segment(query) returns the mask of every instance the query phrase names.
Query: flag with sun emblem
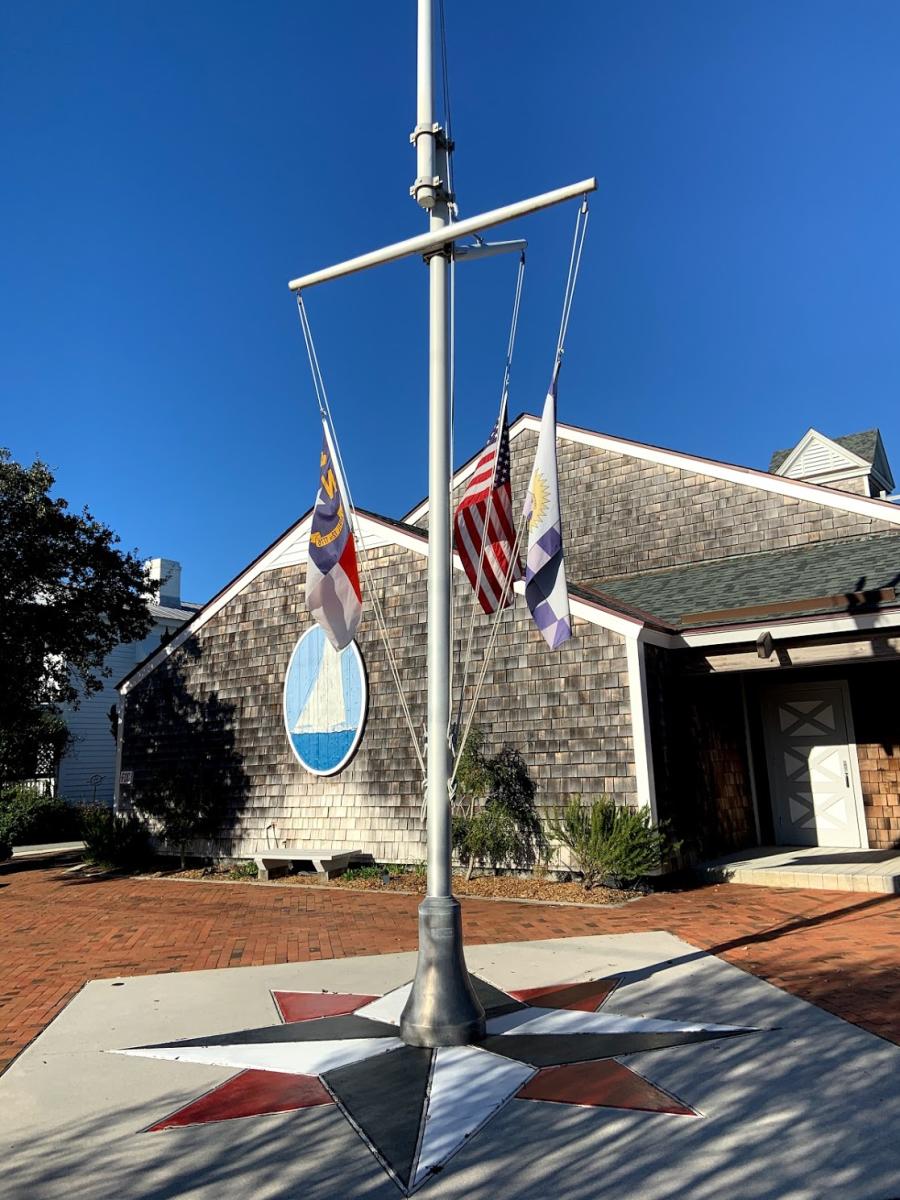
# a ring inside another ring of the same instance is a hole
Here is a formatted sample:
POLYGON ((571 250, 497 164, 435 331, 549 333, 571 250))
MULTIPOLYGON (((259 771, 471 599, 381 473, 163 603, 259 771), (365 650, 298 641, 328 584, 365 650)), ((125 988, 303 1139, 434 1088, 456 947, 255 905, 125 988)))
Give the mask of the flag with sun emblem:
POLYGON ((354 639, 362 614, 362 599, 357 567, 356 550, 347 507, 339 484, 329 432, 323 421, 324 435, 320 458, 319 483, 309 537, 306 589, 306 602, 311 615, 322 629, 335 650, 341 650, 354 639))
POLYGON ((528 547, 525 577, 525 598, 536 624, 550 648, 557 648, 571 636, 571 621, 563 552, 556 455, 556 396, 557 374, 554 370, 553 379, 545 401, 537 449, 524 508, 524 515, 528 523, 528 547))

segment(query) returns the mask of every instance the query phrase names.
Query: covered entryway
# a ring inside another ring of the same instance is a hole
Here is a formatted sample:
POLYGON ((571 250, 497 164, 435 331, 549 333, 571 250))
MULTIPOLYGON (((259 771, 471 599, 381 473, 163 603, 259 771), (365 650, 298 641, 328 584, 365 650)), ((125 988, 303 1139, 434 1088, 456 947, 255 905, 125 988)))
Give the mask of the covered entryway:
POLYGON ((776 842, 787 846, 868 847, 847 686, 842 680, 805 683, 784 683, 764 689, 761 694, 764 739, 776 842))

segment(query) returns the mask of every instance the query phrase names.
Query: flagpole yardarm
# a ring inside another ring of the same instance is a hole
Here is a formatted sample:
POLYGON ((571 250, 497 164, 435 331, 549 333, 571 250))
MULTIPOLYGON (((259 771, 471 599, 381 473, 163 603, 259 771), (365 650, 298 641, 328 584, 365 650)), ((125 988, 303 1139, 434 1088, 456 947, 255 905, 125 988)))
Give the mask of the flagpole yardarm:
POLYGON ((291 280, 288 285, 291 291, 297 292, 383 264, 415 256, 422 256, 445 251, 451 242, 581 196, 598 188, 597 179, 591 178, 455 222, 450 230, 446 225, 438 226, 428 232, 291 280))

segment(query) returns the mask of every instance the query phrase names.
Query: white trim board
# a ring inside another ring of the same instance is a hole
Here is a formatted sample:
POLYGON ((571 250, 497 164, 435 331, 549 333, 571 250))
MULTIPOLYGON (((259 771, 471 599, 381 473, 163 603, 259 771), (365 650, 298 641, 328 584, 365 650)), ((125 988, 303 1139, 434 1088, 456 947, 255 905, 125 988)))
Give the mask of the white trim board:
POLYGON ((626 655, 628 670, 629 692, 638 801, 642 807, 648 807, 653 825, 658 825, 658 812, 653 761, 648 691, 647 687, 645 649, 642 634, 626 638, 626 655))
MULTIPOLYGON (((819 485, 786 478, 751 468, 738 466, 586 430, 558 422, 557 438, 693 473, 726 480, 760 490, 838 509, 900 525, 900 508, 889 502, 842 492, 819 485)), ((538 433, 541 419, 530 414, 523 414, 512 423, 509 435, 511 441, 526 430, 538 433)), ((473 472, 480 456, 480 451, 453 476, 453 487, 463 483, 473 472)), ((413 524, 424 517, 428 510, 427 498, 404 518, 405 522, 413 524)))
MULTIPOLYGON (((307 515, 286 532, 259 558, 240 574, 165 645, 161 647, 132 674, 118 684, 117 688, 121 695, 126 695, 240 593, 264 572, 302 563, 306 560, 311 513, 307 515)), ((414 535, 372 515, 356 513, 356 528, 367 549, 388 545, 396 545, 427 558, 428 551, 427 534, 414 535)), ((644 626, 640 619, 619 613, 601 604, 569 596, 572 615, 626 637, 635 636, 644 626)), ((454 568, 463 571, 461 560, 454 554, 454 568)), ((520 582, 513 586, 520 595, 524 592, 524 583, 520 582)))
MULTIPOLYGON (((847 466, 861 467, 870 472, 873 465, 852 451, 811 427, 795 446, 787 457, 777 469, 776 474, 787 477, 789 473, 813 442, 817 442, 830 451, 834 458, 840 460, 847 466)), ((841 470, 838 466, 824 468, 823 474, 833 470, 841 470)))

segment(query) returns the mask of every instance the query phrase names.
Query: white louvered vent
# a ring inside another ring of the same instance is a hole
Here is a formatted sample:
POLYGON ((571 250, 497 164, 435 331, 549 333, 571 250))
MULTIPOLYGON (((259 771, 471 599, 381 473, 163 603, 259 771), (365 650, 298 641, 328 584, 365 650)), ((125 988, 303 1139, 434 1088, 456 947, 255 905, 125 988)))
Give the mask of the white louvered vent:
POLYGON ((825 472, 843 469, 854 465, 848 458, 832 447, 813 439, 792 465, 787 473, 790 478, 806 479, 825 472))

